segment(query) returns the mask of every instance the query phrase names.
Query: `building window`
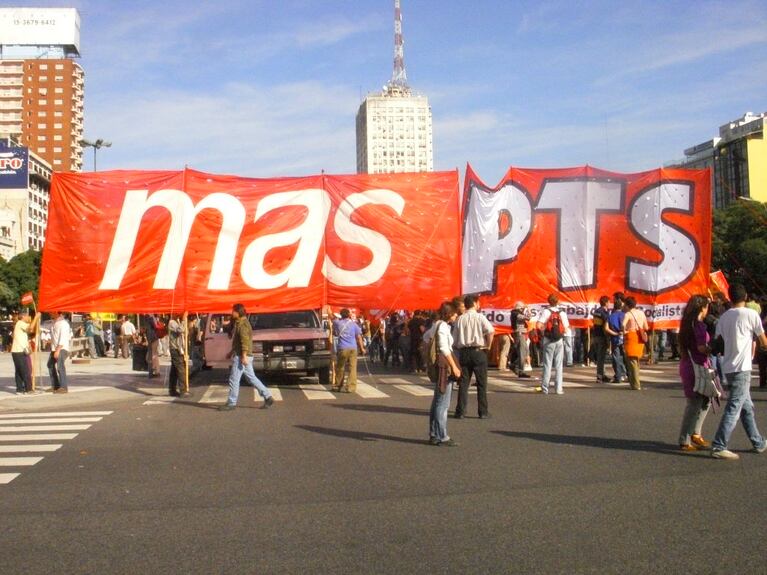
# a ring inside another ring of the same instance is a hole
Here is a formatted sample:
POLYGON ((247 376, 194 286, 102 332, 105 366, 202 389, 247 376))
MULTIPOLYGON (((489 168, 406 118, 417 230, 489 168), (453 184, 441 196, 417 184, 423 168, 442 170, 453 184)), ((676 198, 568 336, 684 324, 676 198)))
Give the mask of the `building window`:
POLYGON ((48 69, 48 65, 46 64, 41 64, 39 67, 40 70, 46 70, 48 69))
POLYGON ((61 87, 56 87, 54 91, 55 91, 56 94, 63 94, 63 88, 61 87))
POLYGON ((62 135, 58 134, 57 134, 53 136, 54 141, 61 141, 62 139, 62 135))
MULTIPOLYGON (((38 117, 45 117, 47 114, 48 113, 44 110, 41 110, 37 112, 38 117)), ((28 113, 31 114, 31 112, 28 113)))
POLYGON ((63 113, 64 112, 56 110, 58 111, 54 111, 54 117, 63 117, 63 113))
POLYGON ((54 159, 53 164, 55 165, 60 164, 62 163, 61 159, 54 159))
POLYGON ((62 82, 64 79, 64 77, 62 76, 55 76, 55 81, 58 82, 62 82))
POLYGON ((48 104, 47 100, 43 99, 39 99, 41 100, 38 100, 38 105, 43 106, 44 106, 48 104))
POLYGON ((38 129, 43 130, 47 129, 47 124, 43 123, 38 123, 37 126, 38 129))
POLYGON ((54 123, 54 129, 62 129, 62 123, 54 123))
POLYGON ((54 153, 60 153, 62 152, 62 148, 60 147, 54 147, 53 150, 54 153))
POLYGON ((63 100, 61 99, 57 99, 54 101, 54 105, 58 106, 63 105, 63 100))
POLYGON ((45 135, 38 135, 37 139, 39 140, 37 141, 45 141, 47 139, 45 135))
POLYGON ((64 65, 62 64, 56 64, 55 67, 56 70, 62 70, 64 69, 64 65))
POLYGON ((44 147, 38 147, 37 149, 38 153, 39 153, 43 154, 47 152, 47 149, 44 147))

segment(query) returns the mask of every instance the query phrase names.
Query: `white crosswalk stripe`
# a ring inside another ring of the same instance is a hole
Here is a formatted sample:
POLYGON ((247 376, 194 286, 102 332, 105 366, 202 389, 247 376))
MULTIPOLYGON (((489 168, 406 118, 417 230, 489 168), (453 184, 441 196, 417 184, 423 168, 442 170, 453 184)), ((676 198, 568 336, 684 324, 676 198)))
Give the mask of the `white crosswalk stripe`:
POLYGON ((407 384, 394 384, 394 387, 414 396, 433 396, 434 390, 421 385, 407 384))
MULTIPOLYGON (((276 386, 271 387, 267 386, 271 394, 274 401, 283 401, 282 391, 276 386)), ((264 400, 260 395, 257 389, 253 387, 254 402, 258 403, 259 402, 263 402, 264 400)))
MULTIPOLYGON (((36 456, 20 455, 29 453, 50 454, 64 447, 62 443, 43 443, 49 441, 58 441, 74 439, 79 433, 45 433, 52 431, 83 431, 89 429, 93 424, 102 420, 104 416, 113 413, 112 411, 74 412, 57 412, 43 413, 17 413, 0 415, 0 455, 0 468, 29 468, 40 462, 45 456, 36 456)), ((22 472, 12 472, 8 473, 0 473, 0 484, 8 484, 20 476, 22 472)))
POLYGON ((228 397, 229 390, 228 386, 211 385, 205 392, 201 398, 200 403, 225 403, 228 397))
POLYGON ((307 384, 303 383, 298 385, 308 400, 329 400, 336 399, 336 396, 332 393, 324 386, 320 384, 307 384))
POLYGON ((385 398, 390 397, 386 393, 367 383, 358 380, 356 390, 356 394, 363 398, 385 398))

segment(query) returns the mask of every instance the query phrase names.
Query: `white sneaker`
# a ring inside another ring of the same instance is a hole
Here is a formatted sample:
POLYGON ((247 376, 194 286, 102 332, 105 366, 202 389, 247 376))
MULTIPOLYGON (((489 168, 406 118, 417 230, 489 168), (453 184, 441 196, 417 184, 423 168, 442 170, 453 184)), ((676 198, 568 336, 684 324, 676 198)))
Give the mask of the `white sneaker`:
POLYGON ((731 460, 739 460, 739 455, 726 449, 722 450, 712 451, 711 455, 713 458, 731 460))
POLYGON ((762 453, 766 451, 767 449, 767 441, 760 447, 754 447, 753 450, 756 453, 762 453))

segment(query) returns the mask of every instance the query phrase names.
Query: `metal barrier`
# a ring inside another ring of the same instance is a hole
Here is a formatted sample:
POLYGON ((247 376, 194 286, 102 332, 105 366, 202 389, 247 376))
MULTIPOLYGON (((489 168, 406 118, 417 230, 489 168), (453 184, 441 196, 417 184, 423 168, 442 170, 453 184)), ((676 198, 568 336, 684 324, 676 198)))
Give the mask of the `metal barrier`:
POLYGON ((69 357, 71 359, 78 358, 91 357, 89 353, 89 342, 87 337, 80 337, 78 338, 72 338, 70 342, 70 346, 69 357))

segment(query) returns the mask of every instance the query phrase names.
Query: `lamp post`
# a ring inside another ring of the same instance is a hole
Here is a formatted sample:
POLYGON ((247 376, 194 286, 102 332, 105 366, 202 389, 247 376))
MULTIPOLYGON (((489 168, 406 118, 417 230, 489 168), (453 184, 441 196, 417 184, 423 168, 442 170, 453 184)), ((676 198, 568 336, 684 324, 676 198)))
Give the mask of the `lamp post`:
POLYGON ((92 147, 94 151, 94 158, 93 163, 94 167, 93 171, 96 172, 97 170, 97 151, 103 147, 111 147, 112 143, 99 138, 98 140, 92 141, 83 138, 80 142, 83 147, 92 147))

